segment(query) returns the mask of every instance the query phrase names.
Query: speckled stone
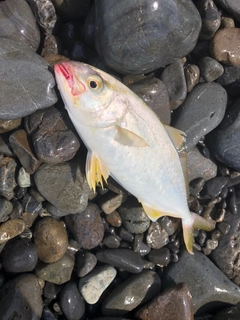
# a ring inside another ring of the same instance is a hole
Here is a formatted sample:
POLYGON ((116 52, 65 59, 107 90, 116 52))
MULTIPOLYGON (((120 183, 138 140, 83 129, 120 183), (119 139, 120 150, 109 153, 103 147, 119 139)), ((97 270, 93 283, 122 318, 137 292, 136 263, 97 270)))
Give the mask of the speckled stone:
POLYGON ((179 109, 177 116, 173 124, 173 126, 185 132, 187 136, 186 141, 186 146, 187 150, 189 150, 196 145, 202 136, 204 136, 215 128, 223 119, 227 103, 227 94, 224 88, 216 83, 205 83, 203 84, 198 84, 188 95, 186 99, 179 109))
POLYGON ((167 232, 164 228, 162 228, 158 222, 151 222, 150 226, 148 229, 146 237, 146 242, 148 246, 154 249, 159 249, 161 248, 169 242, 169 236, 167 232))
POLYGON ((201 26, 201 22, 199 14, 196 8, 191 1, 173 0, 167 2, 163 0, 154 1, 144 0, 141 4, 136 0, 130 2, 126 0, 116 3, 110 3, 106 0, 96 2, 96 32, 95 37, 97 50, 105 64, 121 73, 126 74, 132 73, 137 74, 146 73, 171 63, 177 59, 181 58, 191 52, 197 41, 201 26), (169 45, 171 45, 171 55, 169 55, 169 45))
POLYGON ((168 288, 162 292, 159 296, 155 298, 149 303, 138 310, 136 314, 137 319, 146 320, 157 320, 161 319, 168 320, 192 320, 194 319, 192 303, 191 294, 187 286, 182 283, 180 283, 168 288))
POLYGON ((45 217, 40 220, 35 227, 34 232, 34 242, 36 246, 39 258, 42 261, 48 263, 56 262, 62 258, 66 252, 68 247, 68 237, 66 229, 63 224, 62 221, 58 221, 50 217, 45 217))
POLYGON ((4 157, 4 158, 0 160, 0 195, 4 197, 9 200, 13 198, 14 194, 14 192, 13 191, 17 184, 16 183, 15 176, 17 163, 16 162, 13 158, 8 157, 4 157))
POLYGON ((92 249, 98 246, 101 242, 103 238, 104 234, 104 226, 100 214, 100 210, 97 205, 93 203, 89 203, 85 211, 78 214, 73 215, 69 215, 65 217, 66 224, 71 231, 76 241, 80 244, 82 248, 87 249, 92 249))
POLYGON ((111 283, 114 279, 117 273, 116 269, 115 268, 111 266, 106 265, 104 266, 100 266, 93 269, 89 274, 79 280, 79 290, 87 303, 92 304, 94 304, 98 302, 102 294, 111 283))
POLYGON ((24 221, 20 219, 14 219, 12 220, 10 219, 0 225, 0 244, 4 243, 20 234, 24 231, 26 226, 24 221))
POLYGON ((16 318, 16 314, 19 319, 30 320, 40 320, 42 312, 42 306, 41 289, 39 284, 38 279, 35 275, 31 274, 23 274, 13 279, 8 281, 0 290, 0 313, 3 320, 12 319, 16 318))
POLYGON ((61 259, 53 263, 46 263, 39 261, 35 269, 35 273, 39 278, 52 283, 60 285, 70 280, 74 265, 75 260, 73 255, 68 253, 66 253, 61 259))
MULTIPOLYGON (((55 83, 53 76, 48 70, 48 65, 45 60, 28 48, 8 39, 0 38, 0 73, 3 75, 0 82, 1 90, 1 100, 0 119, 7 120, 20 118, 32 113, 38 109, 43 109, 52 105, 58 101, 55 93, 53 90, 55 83), (9 99, 9 95, 11 95, 11 99, 9 99)), ((25 0, 20 2, 27 6, 25 0)), ((2 4, 6 2, 5 1, 0 3, 2 4)))
POLYGON ((85 164, 80 160, 75 158, 63 164, 55 165, 44 164, 35 172, 34 178, 36 185, 39 191, 43 196, 47 200, 54 206, 61 211, 67 212, 73 214, 82 212, 86 209, 88 201, 88 196, 91 192, 87 183, 85 173, 85 164))
POLYGON ((102 307, 102 311, 104 315, 109 316, 118 316, 123 315, 134 309, 138 306, 143 304, 147 302, 157 295, 160 291, 161 285, 161 281, 159 277, 155 272, 149 270, 145 270, 137 275, 132 276, 126 280, 110 293, 108 297, 104 301, 102 307))

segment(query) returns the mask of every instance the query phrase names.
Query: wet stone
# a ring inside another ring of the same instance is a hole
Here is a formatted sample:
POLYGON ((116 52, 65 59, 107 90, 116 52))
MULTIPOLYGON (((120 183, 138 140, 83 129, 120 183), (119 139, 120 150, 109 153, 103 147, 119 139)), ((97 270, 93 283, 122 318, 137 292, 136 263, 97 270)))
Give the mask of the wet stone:
POLYGON ((163 124, 170 125, 171 115, 168 93, 166 87, 162 81, 156 78, 145 78, 130 85, 129 88, 141 98, 157 115, 163 124))
POLYGON ((73 214, 82 212, 86 209, 88 201, 88 196, 91 192, 87 183, 85 173, 85 164, 78 159, 73 159, 68 162, 63 164, 55 165, 43 164, 37 171, 34 176, 35 183, 39 191, 42 195, 48 201, 59 210, 73 214))
POLYGON ((114 211, 110 214, 106 215, 106 219, 108 223, 114 227, 120 227, 122 225, 122 221, 121 217, 117 211, 114 211))
POLYGON ((237 214, 238 212, 238 202, 235 192, 230 192, 229 195, 228 207, 229 211, 233 214, 237 214))
POLYGON ((198 66, 196 65, 190 64, 186 67, 185 72, 185 76, 186 80, 187 90, 188 93, 192 91, 194 87, 198 84, 200 76, 200 71, 198 66))
POLYGON ((194 181, 192 180, 199 178, 203 178, 205 182, 213 178, 217 175, 217 167, 215 163, 214 163, 209 159, 208 159, 201 154, 196 147, 194 147, 187 153, 188 163, 188 177, 189 181, 194 181))
POLYGON ((13 209, 13 204, 9 201, 5 199, 1 199, 0 197, 0 222, 5 222, 9 217, 13 209))
POLYGON ((92 253, 87 251, 85 252, 79 252, 76 257, 76 272, 78 276, 79 277, 83 277, 90 273, 96 265, 97 263, 97 259, 95 255, 92 253))
POLYGON ((161 285, 161 281, 159 277, 155 272, 149 270, 145 270, 138 275, 134 275, 129 278, 112 291, 110 295, 104 300, 102 307, 102 311, 104 315, 109 316, 118 316, 123 315, 134 309, 138 306, 143 304, 147 302, 156 296, 160 291, 161 285))
POLYGON ((162 292, 160 295, 155 298, 149 303, 138 310, 136 314, 137 319, 146 320, 150 319, 153 320, 157 320, 161 319, 170 320, 174 319, 175 320, 194 320, 193 312, 191 294, 187 286, 183 283, 179 283, 174 286, 170 287, 162 292))
POLYGON ((36 248, 34 244, 30 240, 26 239, 17 239, 10 242, 8 242, 1 253, 3 269, 7 272, 13 273, 28 272, 33 271, 37 263, 38 257, 36 248))
POLYGON ((123 193, 124 194, 116 194, 112 192, 108 192, 107 194, 101 197, 99 201, 99 205, 102 210, 105 214, 109 214, 115 211, 120 205, 126 201, 127 197, 127 195, 123 193))
POLYGON ((205 183, 205 180, 202 178, 195 178, 197 179, 192 179, 189 185, 189 191, 190 195, 194 196, 198 198, 199 198, 199 194, 203 188, 205 183))
POLYGON ((211 47, 211 52, 213 57, 218 61, 226 64, 231 65, 239 66, 240 64, 240 29, 238 28, 225 28, 218 30, 215 34, 212 40, 211 47))
POLYGON ((133 248, 134 252, 138 252, 142 255, 140 256, 144 256, 150 252, 151 250, 143 241, 143 234, 138 234, 140 235, 135 235, 134 239, 133 248))
POLYGON ((121 217, 123 226, 130 232, 136 234, 142 233, 146 231, 148 228, 150 224, 150 220, 144 211, 142 206, 138 203, 138 201, 132 198, 130 198, 123 204, 122 204, 118 211, 121 217))
POLYGON ((16 185, 15 175, 17 163, 16 162, 13 158, 8 157, 4 157, 0 162, 0 194, 4 197, 9 200, 13 198, 14 194, 14 192, 13 191, 17 184, 16 185))
POLYGON ((64 19, 68 20, 72 20, 81 18, 86 15, 89 9, 90 5, 90 0, 52 0, 53 4, 58 14, 64 19))
POLYGON ((61 290, 60 300, 61 308, 63 312, 68 320, 75 320, 79 319, 84 315, 85 309, 85 303, 83 298, 80 294, 76 284, 75 282, 71 281, 61 290))
POLYGON ((19 119, 11 120, 0 120, 0 134, 11 131, 16 128, 20 126, 22 120, 20 117, 19 119))
POLYGON ((168 234, 170 236, 174 234, 180 226, 180 219, 175 218, 166 216, 162 217, 164 218, 159 219, 159 221, 158 221, 161 227, 165 229, 165 230, 168 234))
POLYGON ((170 109, 173 110, 177 109, 183 102, 185 100, 187 93, 187 88, 185 76, 184 71, 184 65, 185 61, 186 60, 183 59, 176 61, 171 64, 165 68, 161 76, 161 79, 165 85, 166 86, 169 97, 170 109))
POLYGON ((22 0, 9 0, 7 1, 1 1, 0 6, 0 17, 1 15, 0 24, 0 37, 5 38, 9 40, 14 40, 23 45, 31 48, 36 51, 40 43, 40 33, 37 25, 31 10, 26 2, 22 0))
POLYGON ((140 8, 138 1, 134 1, 130 2, 126 0, 109 5, 109 1, 105 0, 100 2, 95 2, 97 14, 95 24, 96 28, 95 31, 96 47, 99 54, 105 64, 118 72, 125 74, 136 74, 147 73, 160 67, 163 67, 184 56, 191 52, 197 41, 201 26, 201 22, 200 17, 196 8, 191 1, 180 1, 172 0, 167 3, 161 0, 157 1, 143 1, 140 8), (169 56, 169 45, 171 45, 171 56, 169 56), (177 22, 173 25, 169 20, 177 22), (141 44, 136 47, 136 43, 141 44), (168 18, 171 13, 171 19, 168 18))
POLYGON ((0 244, 4 243, 20 234, 24 231, 26 226, 24 221, 20 219, 15 219, 11 220, 8 220, 0 225, 0 244))
POLYGON ((42 261, 48 263, 56 262, 62 258, 66 252, 68 247, 68 238, 66 229, 63 224, 62 221, 58 221, 50 217, 45 217, 40 220, 35 227, 34 234, 34 242, 36 246, 39 258, 42 261))
POLYGON ((115 267, 117 267, 132 273, 140 273, 143 269, 144 265, 144 261, 142 259, 140 254, 136 253, 131 250, 123 248, 118 248, 120 249, 104 249, 96 253, 97 260, 103 263, 109 264, 115 267))
POLYGON ((42 312, 42 308, 41 289, 38 280, 36 276, 32 274, 23 274, 13 279, 8 281, 0 290, 0 314, 5 316, 3 319, 12 319, 16 318, 16 314, 20 319, 31 320, 40 320, 42 312))
MULTIPOLYGON (((164 289, 171 285, 181 282, 185 283, 187 285, 192 296, 193 306, 193 312, 196 313, 199 309, 199 313, 203 313, 207 310, 209 312, 216 310, 216 307, 220 308, 220 306, 227 304, 225 303, 235 304, 240 301, 240 289, 229 280, 210 259, 200 252, 195 251, 193 256, 186 252, 188 251, 182 250, 180 254, 178 263, 174 264, 169 264, 165 270, 162 281, 164 289), (207 306, 204 308, 207 303, 207 306)), ((214 253, 218 248, 213 251, 214 253)))
MULTIPOLYGON (((57 98, 55 93, 53 90, 55 83, 53 76, 48 70, 48 65, 46 61, 30 49, 25 46, 21 46, 18 42, 12 41, 8 39, 0 38, 0 73, 5 76, 1 78, 1 102, 0 119, 6 120, 17 119, 32 113, 38 109, 42 109, 50 106, 57 102, 57 98), (11 99, 9 99, 9 95, 11 95, 11 99)), ((25 1, 20 1, 19 2, 19 6, 21 2, 21 6, 28 6, 25 1)), ((2 1, 1 5, 8 2, 2 1)), ((13 1, 17 4, 18 1, 13 1)))
POLYGON ((159 249, 161 248, 169 242, 169 236, 166 230, 162 228, 158 222, 151 222, 150 226, 147 231, 146 242, 148 246, 154 249, 159 249))
POLYGON ((92 249, 96 247, 100 244, 103 239, 104 233, 104 226, 100 214, 100 210, 97 205, 93 203, 89 203, 85 211, 74 215, 69 215, 65 217, 65 221, 68 227, 71 231, 76 241, 80 244, 82 248, 87 249, 92 249))
POLYGON ((39 278, 52 283, 57 284, 59 285, 69 281, 74 267, 74 262, 75 260, 73 255, 68 253, 66 253, 61 259, 53 263, 46 263, 39 261, 35 269, 35 273, 39 278))
POLYGON ((103 240, 103 244, 107 246, 109 248, 119 248, 120 244, 120 240, 119 237, 118 237, 115 235, 108 235, 110 236, 105 236, 103 240))
POLYGON ((160 266, 163 267, 167 266, 169 264, 170 260, 170 252, 168 248, 161 248, 159 249, 152 249, 148 255, 148 260, 149 260, 155 264, 160 266))
POLYGON ((186 141, 186 147, 188 151, 196 145, 202 137, 214 129, 222 120, 224 116, 225 111, 227 102, 227 94, 224 88, 216 83, 205 83, 203 84, 198 84, 188 95, 186 99, 179 109, 177 115, 173 124, 173 126, 185 132, 187 136, 186 141))
MULTIPOLYGON (((61 112, 55 108, 49 108, 43 113, 41 118, 41 122, 38 127, 33 133, 32 138, 33 143, 36 154, 39 160, 49 164, 56 164, 71 160, 79 149, 80 145, 79 141, 75 134, 69 129, 65 123, 64 118, 68 118, 66 112, 61 112)), ((29 125, 33 125, 32 124, 36 118, 36 115, 31 115, 28 119, 29 125)), ((73 129, 72 125, 69 127, 73 129)))
POLYGON ((217 61, 214 59, 210 57, 204 57, 199 61, 199 65, 202 78, 207 82, 211 82, 216 80, 217 79, 223 74, 224 70, 223 66, 217 61))
POLYGON ((100 298, 102 294, 111 283, 114 279, 117 273, 116 269, 111 266, 99 266, 101 267, 97 267, 87 275, 79 280, 79 290, 87 303, 92 304, 93 304, 97 303, 100 298))
POLYGON ((215 314, 214 319, 215 320, 238 320, 240 317, 240 308, 237 306, 230 306, 232 307, 225 308, 215 314))
POLYGON ((203 190, 202 191, 202 195, 207 196, 210 198, 215 198, 221 194, 222 189, 226 186, 227 182, 227 179, 228 178, 224 177, 219 176, 221 177, 216 177, 207 181, 204 186, 203 190))
POLYGON ((9 136, 9 141, 14 151, 25 170, 30 174, 32 174, 36 171, 40 164, 40 161, 36 158, 34 154, 31 146, 29 142, 29 139, 26 132, 22 129, 20 129, 11 134, 10 138, 9 136))

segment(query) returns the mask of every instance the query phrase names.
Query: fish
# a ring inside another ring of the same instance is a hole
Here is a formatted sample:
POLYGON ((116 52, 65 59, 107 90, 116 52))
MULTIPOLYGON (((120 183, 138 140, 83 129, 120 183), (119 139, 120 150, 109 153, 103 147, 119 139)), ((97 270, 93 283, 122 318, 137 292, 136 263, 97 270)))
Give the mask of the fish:
POLYGON ((186 136, 182 131, 167 125, 163 125, 155 113, 146 105, 142 99, 135 94, 119 80, 103 71, 87 64, 73 61, 65 61, 54 65, 55 77, 59 91, 69 116, 75 128, 88 150, 86 161, 86 177, 90 188, 95 191, 97 185, 104 186, 109 176, 116 180, 123 188, 138 199, 147 215, 152 221, 156 221, 163 216, 168 216, 182 219, 183 237, 187 251, 193 255, 193 232, 195 228, 210 231, 214 229, 215 225, 213 220, 204 218, 197 214, 190 211, 188 205, 188 187, 186 150, 185 146, 186 136))

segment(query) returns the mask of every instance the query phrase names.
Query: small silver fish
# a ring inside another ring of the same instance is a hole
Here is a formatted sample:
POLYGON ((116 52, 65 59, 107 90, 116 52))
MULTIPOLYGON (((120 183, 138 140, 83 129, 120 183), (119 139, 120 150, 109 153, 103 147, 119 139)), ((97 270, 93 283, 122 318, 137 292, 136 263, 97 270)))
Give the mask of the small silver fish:
POLYGON ((194 213, 189 212, 186 187, 188 184, 183 173, 186 171, 185 134, 177 129, 163 125, 152 110, 136 95, 127 87, 110 75, 94 67, 82 63, 69 61, 56 64, 54 68, 57 84, 70 118, 83 141, 88 149, 86 164, 86 174, 89 187, 95 190, 97 182, 103 185, 103 179, 107 181, 109 174, 124 188, 136 197, 142 205, 146 213, 152 221, 156 221, 159 217, 166 215, 182 219, 183 235, 187 250, 192 253, 194 227, 209 231, 214 228, 213 222, 205 219, 194 213))

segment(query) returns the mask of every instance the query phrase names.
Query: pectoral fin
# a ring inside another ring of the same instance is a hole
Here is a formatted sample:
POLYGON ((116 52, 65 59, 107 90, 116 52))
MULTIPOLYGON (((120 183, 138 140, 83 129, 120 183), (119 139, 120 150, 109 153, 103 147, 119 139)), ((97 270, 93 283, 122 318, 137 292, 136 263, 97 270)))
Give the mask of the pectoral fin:
POLYGON ((107 167, 103 161, 96 156, 93 152, 89 150, 87 155, 86 166, 86 176, 90 189, 94 190, 95 193, 96 189, 96 183, 100 183, 103 189, 103 182, 102 177, 106 182, 107 180, 109 175, 109 171, 107 167))
POLYGON ((126 129, 119 127, 121 126, 116 126, 116 134, 114 138, 117 142, 125 146, 134 147, 144 147, 148 146, 147 142, 140 137, 136 134, 126 129))

